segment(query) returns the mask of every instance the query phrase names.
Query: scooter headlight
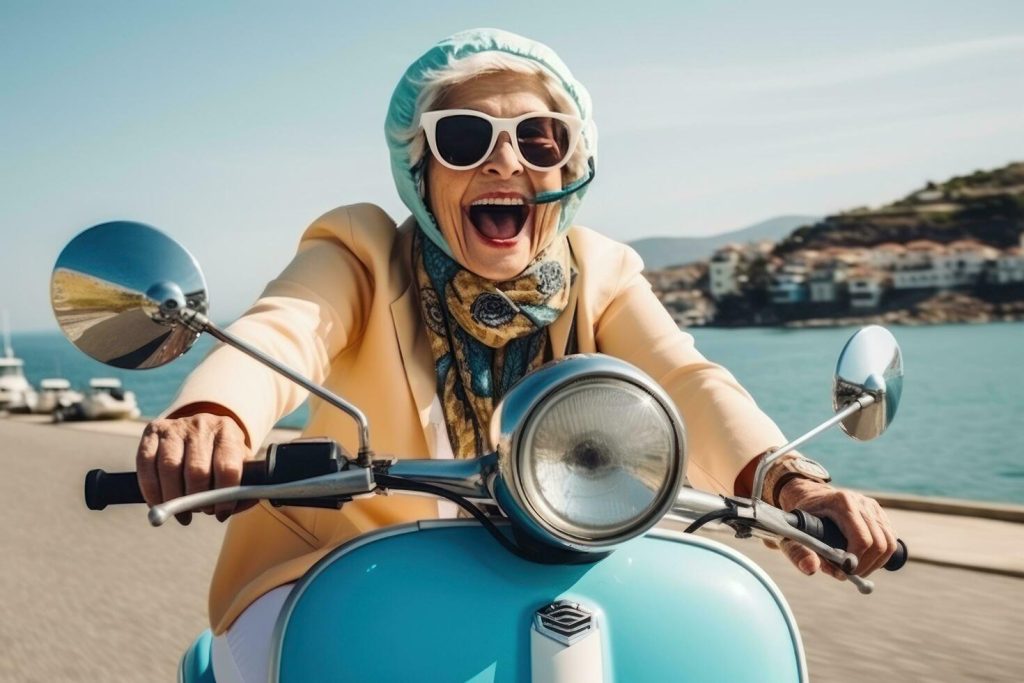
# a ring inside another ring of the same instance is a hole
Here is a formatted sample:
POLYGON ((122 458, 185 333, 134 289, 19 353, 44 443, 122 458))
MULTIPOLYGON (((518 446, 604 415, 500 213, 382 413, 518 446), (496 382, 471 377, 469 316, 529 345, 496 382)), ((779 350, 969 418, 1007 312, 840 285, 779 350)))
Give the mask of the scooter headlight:
POLYGON ((514 387, 496 409, 495 424, 500 464, 496 496, 506 513, 539 539, 580 550, 602 550, 647 531, 669 510, 685 470, 682 421, 659 387, 637 369, 617 359, 594 355, 571 357, 542 367, 514 387))

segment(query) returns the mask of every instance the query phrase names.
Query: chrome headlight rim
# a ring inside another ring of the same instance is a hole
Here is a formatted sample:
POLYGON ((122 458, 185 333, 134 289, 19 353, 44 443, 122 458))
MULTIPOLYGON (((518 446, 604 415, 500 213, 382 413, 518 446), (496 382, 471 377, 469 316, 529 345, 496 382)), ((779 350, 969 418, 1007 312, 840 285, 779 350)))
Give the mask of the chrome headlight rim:
POLYGON ((684 425, 673 403, 654 380, 630 364, 615 358, 599 354, 579 354, 554 361, 527 376, 508 393, 496 409, 492 429, 492 437, 498 453, 498 467, 494 489, 496 500, 510 518, 537 539, 548 544, 584 552, 604 552, 649 530, 669 512, 685 476, 686 464, 686 442, 684 425), (584 534, 573 534, 549 522, 533 502, 524 485, 520 462, 523 455, 524 437, 540 412, 565 390, 595 380, 609 380, 623 382, 651 397, 665 414, 671 427, 675 457, 671 458, 668 473, 652 504, 643 516, 623 524, 613 533, 595 538, 584 534))

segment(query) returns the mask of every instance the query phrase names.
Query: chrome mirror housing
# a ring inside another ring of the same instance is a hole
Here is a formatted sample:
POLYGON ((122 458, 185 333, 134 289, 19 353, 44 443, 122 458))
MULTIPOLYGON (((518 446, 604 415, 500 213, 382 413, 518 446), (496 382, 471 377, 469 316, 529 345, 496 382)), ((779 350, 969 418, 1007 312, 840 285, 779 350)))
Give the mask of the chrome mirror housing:
POLYGON ((904 371, 900 347, 891 333, 883 327, 873 325, 862 328, 848 340, 839 357, 833 383, 833 406, 837 413, 866 393, 875 399, 871 404, 843 419, 839 424, 844 432, 855 439, 866 441, 877 437, 885 431, 895 418, 901 395, 904 371))
POLYGON ((673 403, 653 380, 625 361, 595 354, 572 356, 545 364, 512 387, 496 407, 491 423, 491 439, 497 450, 498 463, 491 481, 492 495, 504 512, 523 529, 542 543, 584 552, 601 552, 647 531, 670 510, 685 475, 685 429, 673 403))
POLYGON ((833 417, 762 458, 755 471, 751 497, 758 500, 762 498, 764 481, 769 467, 781 457, 793 451, 838 423, 845 433, 858 440, 871 440, 885 431, 894 419, 902 390, 903 366, 900 348, 892 334, 883 327, 873 325, 862 328, 849 339, 840 354, 833 383, 833 417))
POLYGON ((191 347, 200 333, 179 322, 176 313, 185 309, 203 314, 209 309, 206 282, 194 257, 183 247, 167 235, 147 225, 128 221, 117 221, 97 225, 79 234, 61 251, 51 277, 51 302, 58 323, 66 337, 79 349, 96 360, 118 368, 139 369, 159 367, 179 357, 191 347))
POLYGON ((367 417, 355 406, 284 365, 207 319, 208 301, 205 279, 194 257, 172 238, 149 226, 131 221, 117 221, 91 227, 74 238, 61 252, 51 278, 51 301, 57 321, 66 337, 87 355, 116 368, 143 369, 162 366, 186 352, 203 332, 240 351, 351 416, 359 424, 359 465, 370 468, 373 459, 367 417))

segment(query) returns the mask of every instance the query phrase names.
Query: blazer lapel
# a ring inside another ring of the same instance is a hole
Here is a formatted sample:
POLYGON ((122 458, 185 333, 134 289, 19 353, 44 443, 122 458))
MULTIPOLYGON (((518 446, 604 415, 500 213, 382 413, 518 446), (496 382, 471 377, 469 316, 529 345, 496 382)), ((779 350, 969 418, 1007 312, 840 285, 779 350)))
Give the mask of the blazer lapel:
POLYGON ((403 364, 410 390, 418 412, 426 443, 431 457, 435 457, 436 437, 429 426, 430 410, 436 394, 436 383, 432 356, 427 335, 423 332, 415 285, 411 277, 404 291, 390 306, 403 364))

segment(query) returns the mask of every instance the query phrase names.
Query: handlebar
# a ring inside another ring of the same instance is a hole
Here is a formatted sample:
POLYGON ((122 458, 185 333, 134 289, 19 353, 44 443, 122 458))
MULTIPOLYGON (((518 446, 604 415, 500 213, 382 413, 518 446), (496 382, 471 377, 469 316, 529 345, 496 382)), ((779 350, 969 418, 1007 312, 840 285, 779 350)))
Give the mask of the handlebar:
MULTIPOLYGON (((792 526, 833 547, 846 550, 848 543, 846 538, 836 524, 830 518, 821 518, 801 510, 796 510, 787 514, 787 520, 792 526)), ((909 553, 906 543, 901 539, 897 539, 897 549, 883 567, 889 571, 896 571, 903 567, 908 559, 909 553)))
MULTIPOLYGON (((138 481, 136 471, 110 473, 100 469, 93 469, 87 473, 84 485, 84 495, 88 509, 98 511, 105 509, 108 505, 139 504, 145 503, 138 481)), ((266 460, 257 460, 243 464, 242 486, 261 485, 267 483, 266 460)))
MULTIPOLYGON (((775 536, 792 538, 837 564, 848 574, 852 574, 856 569, 857 558, 846 551, 847 540, 832 520, 818 517, 800 510, 789 513, 761 502, 755 509, 747 499, 735 499, 684 487, 679 492, 672 512, 687 520, 697 518, 704 521, 733 519, 746 526, 759 529, 775 536)), ((904 541, 897 539, 898 548, 887 562, 885 568, 893 572, 903 567, 908 558, 908 550, 904 541)))

